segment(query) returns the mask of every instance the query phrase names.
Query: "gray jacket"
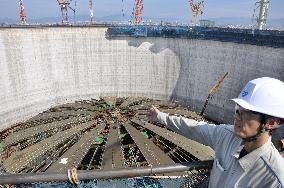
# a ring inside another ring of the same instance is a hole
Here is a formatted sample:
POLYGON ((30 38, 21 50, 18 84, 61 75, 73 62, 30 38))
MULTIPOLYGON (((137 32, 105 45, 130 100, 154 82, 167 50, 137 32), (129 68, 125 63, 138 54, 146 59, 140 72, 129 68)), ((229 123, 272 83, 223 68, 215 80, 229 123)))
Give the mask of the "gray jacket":
POLYGON ((168 127, 172 130, 190 139, 211 147, 215 152, 215 158, 210 178, 209 188, 229 188, 233 187, 252 188, 284 188, 284 160, 270 140, 262 146, 251 152, 240 159, 238 159, 240 152, 243 149, 242 140, 234 134, 233 125, 220 125, 208 124, 204 122, 198 122, 194 120, 181 117, 171 116, 167 114, 160 112, 157 117, 160 122, 168 127))

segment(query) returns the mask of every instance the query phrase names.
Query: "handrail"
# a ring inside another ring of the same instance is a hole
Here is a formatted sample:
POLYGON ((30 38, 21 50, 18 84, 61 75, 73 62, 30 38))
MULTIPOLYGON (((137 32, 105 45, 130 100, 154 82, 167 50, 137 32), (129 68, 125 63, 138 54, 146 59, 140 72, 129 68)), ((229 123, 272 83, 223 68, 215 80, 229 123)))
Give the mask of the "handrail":
MULTIPOLYGON (((124 178, 135 177, 148 176, 157 174, 161 174, 175 172, 179 172, 186 171, 194 169, 198 170, 199 169, 209 168, 210 169, 212 168, 213 160, 206 161, 197 161, 182 163, 178 163, 173 165, 169 165, 151 166, 138 168, 118 169, 106 171, 98 170, 89 171, 83 170, 78 170, 76 176, 80 180, 101 179, 124 178)), ((0 175, 0 185, 9 184, 35 183, 42 182, 66 181, 70 181, 69 180, 67 172, 65 173, 52 173, 42 172, 40 173, 13 174, 8 174, 0 175)))

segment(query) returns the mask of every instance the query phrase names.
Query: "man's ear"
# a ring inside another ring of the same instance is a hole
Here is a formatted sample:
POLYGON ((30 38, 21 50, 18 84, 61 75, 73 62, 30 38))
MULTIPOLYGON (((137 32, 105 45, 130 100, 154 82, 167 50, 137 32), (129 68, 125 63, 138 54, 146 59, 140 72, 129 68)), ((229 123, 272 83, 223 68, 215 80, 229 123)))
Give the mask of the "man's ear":
POLYGON ((280 119, 275 117, 271 117, 273 118, 269 118, 266 125, 266 128, 271 130, 272 129, 278 128, 278 126, 280 123, 280 119))

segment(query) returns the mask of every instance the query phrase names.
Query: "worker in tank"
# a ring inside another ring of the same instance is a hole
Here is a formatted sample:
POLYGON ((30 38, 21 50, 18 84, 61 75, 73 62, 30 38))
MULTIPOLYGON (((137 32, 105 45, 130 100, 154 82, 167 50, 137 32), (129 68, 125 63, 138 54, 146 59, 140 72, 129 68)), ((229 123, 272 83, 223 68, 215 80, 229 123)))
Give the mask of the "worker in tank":
POLYGON ((181 117, 171 116, 165 113, 160 112, 156 107, 152 106, 149 115, 150 119, 158 121, 174 131, 203 144, 209 146, 215 150, 215 157, 210 177, 209 184, 209 188, 229 188, 233 187, 252 188, 284 188, 284 160, 271 141, 271 131, 283 124, 284 114, 284 82, 273 78, 264 77, 249 81, 240 94, 238 98, 232 99, 236 104, 235 108, 234 125, 220 125, 208 124, 204 122, 198 122, 194 120, 181 117))

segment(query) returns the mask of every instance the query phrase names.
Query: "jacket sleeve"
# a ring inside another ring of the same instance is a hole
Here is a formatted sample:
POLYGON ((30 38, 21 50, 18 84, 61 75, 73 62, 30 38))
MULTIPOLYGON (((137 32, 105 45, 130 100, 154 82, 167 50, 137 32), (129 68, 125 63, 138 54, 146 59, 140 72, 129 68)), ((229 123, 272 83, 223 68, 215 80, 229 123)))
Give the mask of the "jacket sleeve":
POLYGON ((216 125, 212 124, 208 124, 205 122, 198 122, 192 119, 185 118, 183 117, 169 116, 169 115, 165 113, 159 112, 157 118, 159 122, 165 125, 170 129, 188 138, 196 141, 202 144, 209 146, 213 149, 215 150, 215 149, 220 141, 221 134, 218 133, 221 131, 216 125))

